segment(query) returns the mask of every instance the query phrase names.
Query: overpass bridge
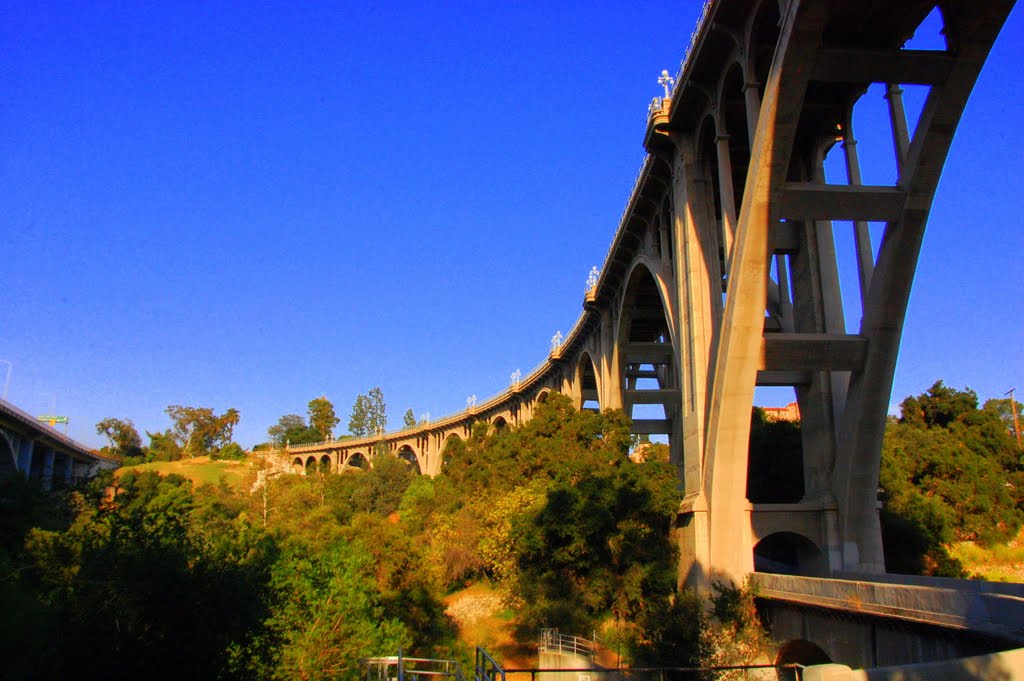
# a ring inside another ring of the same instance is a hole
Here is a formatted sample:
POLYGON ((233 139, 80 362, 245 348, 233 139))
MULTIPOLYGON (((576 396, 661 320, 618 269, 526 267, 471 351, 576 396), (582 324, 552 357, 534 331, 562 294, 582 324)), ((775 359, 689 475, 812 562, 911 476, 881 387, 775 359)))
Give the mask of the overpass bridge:
MULTIPOLYGON (((983 64, 1015 2, 1008 0, 707 0, 675 78, 664 75, 665 95, 652 101, 643 140, 647 153, 601 269, 588 280, 581 314, 566 337, 556 336, 546 360, 498 395, 452 416, 376 437, 288 448, 296 467, 368 465, 376 449, 390 450, 432 476, 440 472, 446 441, 466 437, 477 422, 495 429, 522 424, 552 391, 571 396, 578 408, 620 408, 633 418, 633 433, 666 436, 684 495, 674 532, 681 553, 680 582, 707 590, 714 579, 737 583, 779 560, 800 577, 827 580, 850 573, 880 578, 885 574, 877 500, 881 448, 904 319, 929 212, 951 141, 983 64), (800 497, 747 500, 750 415, 756 387, 784 386, 793 389, 802 419, 802 476, 800 497), (895 178, 888 185, 864 185, 855 124, 881 125, 892 140, 892 162, 869 176, 895 178), (858 116, 869 92, 883 90, 888 119, 880 123, 858 116), (857 276, 856 290, 841 290, 839 273, 844 252, 857 276), (903 88, 925 93, 919 116, 908 117, 903 88), (907 45, 916 32, 933 31, 928 50, 907 45), (860 310, 860 324, 847 329, 844 309, 860 310)), ((810 598, 817 582, 791 584, 810 598)), ((791 603, 774 590, 766 600, 791 603)))
POLYGON ((120 466, 120 462, 97 452, 70 438, 5 400, 0 400, 0 476, 17 472, 29 479, 40 481, 43 487, 49 489, 55 479, 69 484, 93 477, 100 470, 111 470, 120 466))

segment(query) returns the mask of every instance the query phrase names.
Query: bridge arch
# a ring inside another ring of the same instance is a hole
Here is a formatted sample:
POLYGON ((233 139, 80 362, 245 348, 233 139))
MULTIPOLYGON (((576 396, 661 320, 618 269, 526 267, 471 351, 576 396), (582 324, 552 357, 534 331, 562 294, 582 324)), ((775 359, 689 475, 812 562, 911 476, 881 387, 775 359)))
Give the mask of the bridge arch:
POLYGON ((744 43, 745 71, 746 84, 750 91, 748 96, 753 98, 750 102, 756 112, 760 107, 760 103, 774 54, 774 47, 778 41, 780 18, 778 3, 776 0, 760 0, 751 14, 751 19, 747 25, 744 43))
POLYGON ((821 664, 828 664, 834 662, 831 658, 820 646, 806 639, 791 639, 780 646, 774 663, 775 665, 796 664, 807 666, 821 664))
POLYGON ((458 433, 452 432, 447 435, 444 440, 441 451, 441 466, 442 470, 448 465, 454 455, 460 451, 465 447, 465 443, 463 439, 458 433))
POLYGON ((500 415, 491 420, 491 427, 494 433, 499 433, 504 431, 508 428, 509 424, 507 419, 504 416, 500 415))
MULTIPOLYGON (((616 343, 618 351, 619 365, 616 369, 621 377, 623 411, 633 419, 633 433, 639 435, 672 436, 679 405, 679 396, 677 374, 679 365, 673 329, 669 314, 672 307, 664 282, 653 273, 652 269, 643 258, 637 258, 626 280, 620 308, 616 343)), ((673 447, 673 440, 669 436, 669 444, 673 447)))
POLYGON ((748 119, 745 90, 746 79, 741 61, 734 61, 724 73, 720 81, 717 94, 718 132, 716 139, 720 172, 720 182, 723 189, 723 210, 728 215, 730 232, 734 237, 738 212, 742 202, 747 173, 751 156, 751 125, 755 122, 748 119))
POLYGON ((300 457, 295 457, 292 461, 291 465, 293 472, 300 473, 305 473, 305 467, 303 459, 300 457))
POLYGON ((319 473, 328 473, 332 471, 333 466, 333 462, 332 458, 330 454, 325 454, 320 457, 319 463, 319 473))
POLYGON ((806 576, 824 577, 829 575, 827 558, 815 542, 801 534, 788 531, 782 531, 770 534, 762 538, 753 548, 753 561, 755 571, 760 572, 806 576))
POLYGON ((312 473, 316 473, 318 470, 318 459, 316 455, 311 455, 306 458, 304 464, 305 474, 308 475, 312 473))
POLYGON ((365 470, 370 467, 368 460, 364 454, 360 452, 354 452, 346 458, 343 466, 343 470, 354 468, 365 470))
POLYGON ((398 459, 410 465, 411 468, 418 474, 422 474, 422 468, 419 461, 419 458, 416 453, 410 445, 404 444, 397 450, 396 455, 398 459))
POLYGON ((573 383, 573 402, 577 410, 592 409, 600 411, 601 407, 601 387, 598 380, 598 374, 595 363, 589 352, 583 351, 578 359, 573 383))

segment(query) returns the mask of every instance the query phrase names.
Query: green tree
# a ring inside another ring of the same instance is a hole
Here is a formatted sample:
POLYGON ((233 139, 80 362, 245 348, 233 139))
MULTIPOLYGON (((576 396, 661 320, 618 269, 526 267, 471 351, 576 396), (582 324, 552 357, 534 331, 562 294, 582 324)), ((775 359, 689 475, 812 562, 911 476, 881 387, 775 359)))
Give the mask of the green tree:
POLYGON ((386 405, 382 391, 379 387, 375 387, 366 394, 357 396, 353 406, 349 422, 349 430, 355 437, 366 437, 374 435, 384 430, 387 422, 386 405))
POLYGON ((41 655, 32 655, 33 671, 27 678, 134 678, 142 668, 155 678, 216 678, 224 676, 230 651, 261 632, 272 545, 239 515, 223 514, 213 505, 205 508, 208 523, 216 517, 220 528, 216 532, 199 521, 190 482, 180 476, 162 477, 154 473, 128 471, 117 480, 114 502, 97 499, 83 503, 75 522, 65 531, 32 530, 26 542, 42 601, 54 616, 47 640, 61 642, 41 655))
POLYGON ((403 428, 407 429, 416 427, 417 422, 412 409, 411 408, 406 410, 405 414, 403 416, 403 428))
POLYGON ((312 681, 331 679, 359 680, 361 672, 359 659, 409 647, 412 636, 400 620, 386 611, 373 576, 376 566, 366 553, 347 543, 337 543, 315 555, 298 549, 284 556, 275 570, 274 587, 277 596, 272 615, 267 622, 275 643, 270 647, 274 656, 268 676, 274 679, 302 679, 312 681))
POLYGON ((322 435, 322 439, 330 439, 334 428, 341 420, 336 416, 333 404, 324 396, 312 399, 308 404, 308 414, 310 427, 316 430, 322 435))
POLYGON ((96 424, 96 433, 107 437, 110 443, 107 449, 112 453, 124 457, 135 457, 142 456, 141 438, 131 419, 105 418, 96 424))
POLYGON ((887 425, 880 472, 883 536, 887 568, 893 572, 962 576, 962 568, 949 554, 947 546, 954 541, 1002 542, 1016 535, 1024 520, 1020 490, 1024 477, 1016 447, 997 409, 977 409, 977 395, 969 389, 957 390, 937 381, 926 393, 906 398, 901 405, 902 416, 887 425))
POLYGON ((279 418, 278 423, 269 427, 267 431, 268 435, 275 446, 279 448, 285 446, 286 442, 292 441, 290 435, 301 430, 302 432, 307 428, 305 420, 301 415, 295 414, 288 414, 279 418))
POLYGON ((182 449, 178 443, 173 433, 168 429, 163 432, 151 433, 147 431, 146 435, 150 438, 149 453, 149 458, 155 461, 174 461, 182 459, 182 449))
POLYGON ((230 441, 233 429, 239 420, 238 411, 230 408, 224 415, 217 416, 211 408, 170 405, 165 410, 172 422, 171 432, 185 456, 201 456, 230 441))

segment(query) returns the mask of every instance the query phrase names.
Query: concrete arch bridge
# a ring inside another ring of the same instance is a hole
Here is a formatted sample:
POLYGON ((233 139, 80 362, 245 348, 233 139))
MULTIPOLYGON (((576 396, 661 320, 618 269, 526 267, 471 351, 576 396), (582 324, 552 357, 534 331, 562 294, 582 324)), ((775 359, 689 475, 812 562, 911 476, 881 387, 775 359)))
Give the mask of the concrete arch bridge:
POLYGON ((570 395, 578 408, 621 408, 634 417, 633 433, 665 435, 685 495, 676 524, 681 581, 706 588, 714 578, 739 582, 754 571, 787 572, 811 578, 884 573, 877 498, 881 446, 903 323, 929 211, 952 139, 978 76, 1014 0, 708 0, 677 74, 664 76, 665 95, 652 101, 643 141, 648 151, 600 272, 588 283, 581 315, 565 338, 557 337, 546 360, 501 393, 458 414, 378 437, 288 448, 288 457, 303 468, 315 463, 334 470, 367 463, 375 446, 383 447, 436 476, 447 439, 467 436, 476 422, 499 428, 521 425, 550 391, 570 395), (758 386, 791 387, 802 417, 802 464, 798 498, 747 500, 750 413, 758 386), (869 175, 896 178, 886 185, 864 185, 857 139, 865 123, 893 140, 890 160, 869 175), (857 272, 855 290, 840 290, 840 266, 857 272), (904 102, 905 87, 921 94, 920 111, 904 102), (843 309, 859 309, 860 324, 848 328, 843 309), (871 118, 860 114, 874 105, 884 114, 871 118))
POLYGON ((0 476, 16 472, 28 479, 37 481, 48 490, 55 481, 70 484, 94 477, 99 470, 112 470, 120 466, 120 461, 95 452, 6 401, 0 400, 0 476))

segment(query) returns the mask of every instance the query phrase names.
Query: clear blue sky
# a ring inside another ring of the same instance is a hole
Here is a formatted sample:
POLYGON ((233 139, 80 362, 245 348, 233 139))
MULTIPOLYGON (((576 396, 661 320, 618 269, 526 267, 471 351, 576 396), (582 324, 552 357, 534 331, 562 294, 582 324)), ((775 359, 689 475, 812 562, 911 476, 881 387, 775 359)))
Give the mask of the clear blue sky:
MULTIPOLYGON (((407 408, 439 416, 504 388, 517 367, 525 373, 544 358, 553 332, 569 330, 580 310, 587 272, 601 263, 641 161, 646 109, 662 68, 675 72, 697 16, 696 0, 670 2, 369 4, 312 8, 293 2, 60 3, 4 2, 0 7, 0 282, 0 358, 13 364, 8 399, 29 412, 67 414, 72 437, 100 446, 93 424, 107 416, 131 418, 141 430, 163 430, 170 403, 241 411, 237 439, 248 447, 283 413, 304 413, 309 399, 326 393, 345 423, 354 397, 379 384, 395 425, 407 408)), ((893 402, 940 379, 991 397, 1017 385, 1024 392, 1020 205, 1024 190, 1024 154, 1019 127, 1024 118, 1024 16, 1018 6, 997 42, 962 121, 937 194, 909 309, 893 402)))

